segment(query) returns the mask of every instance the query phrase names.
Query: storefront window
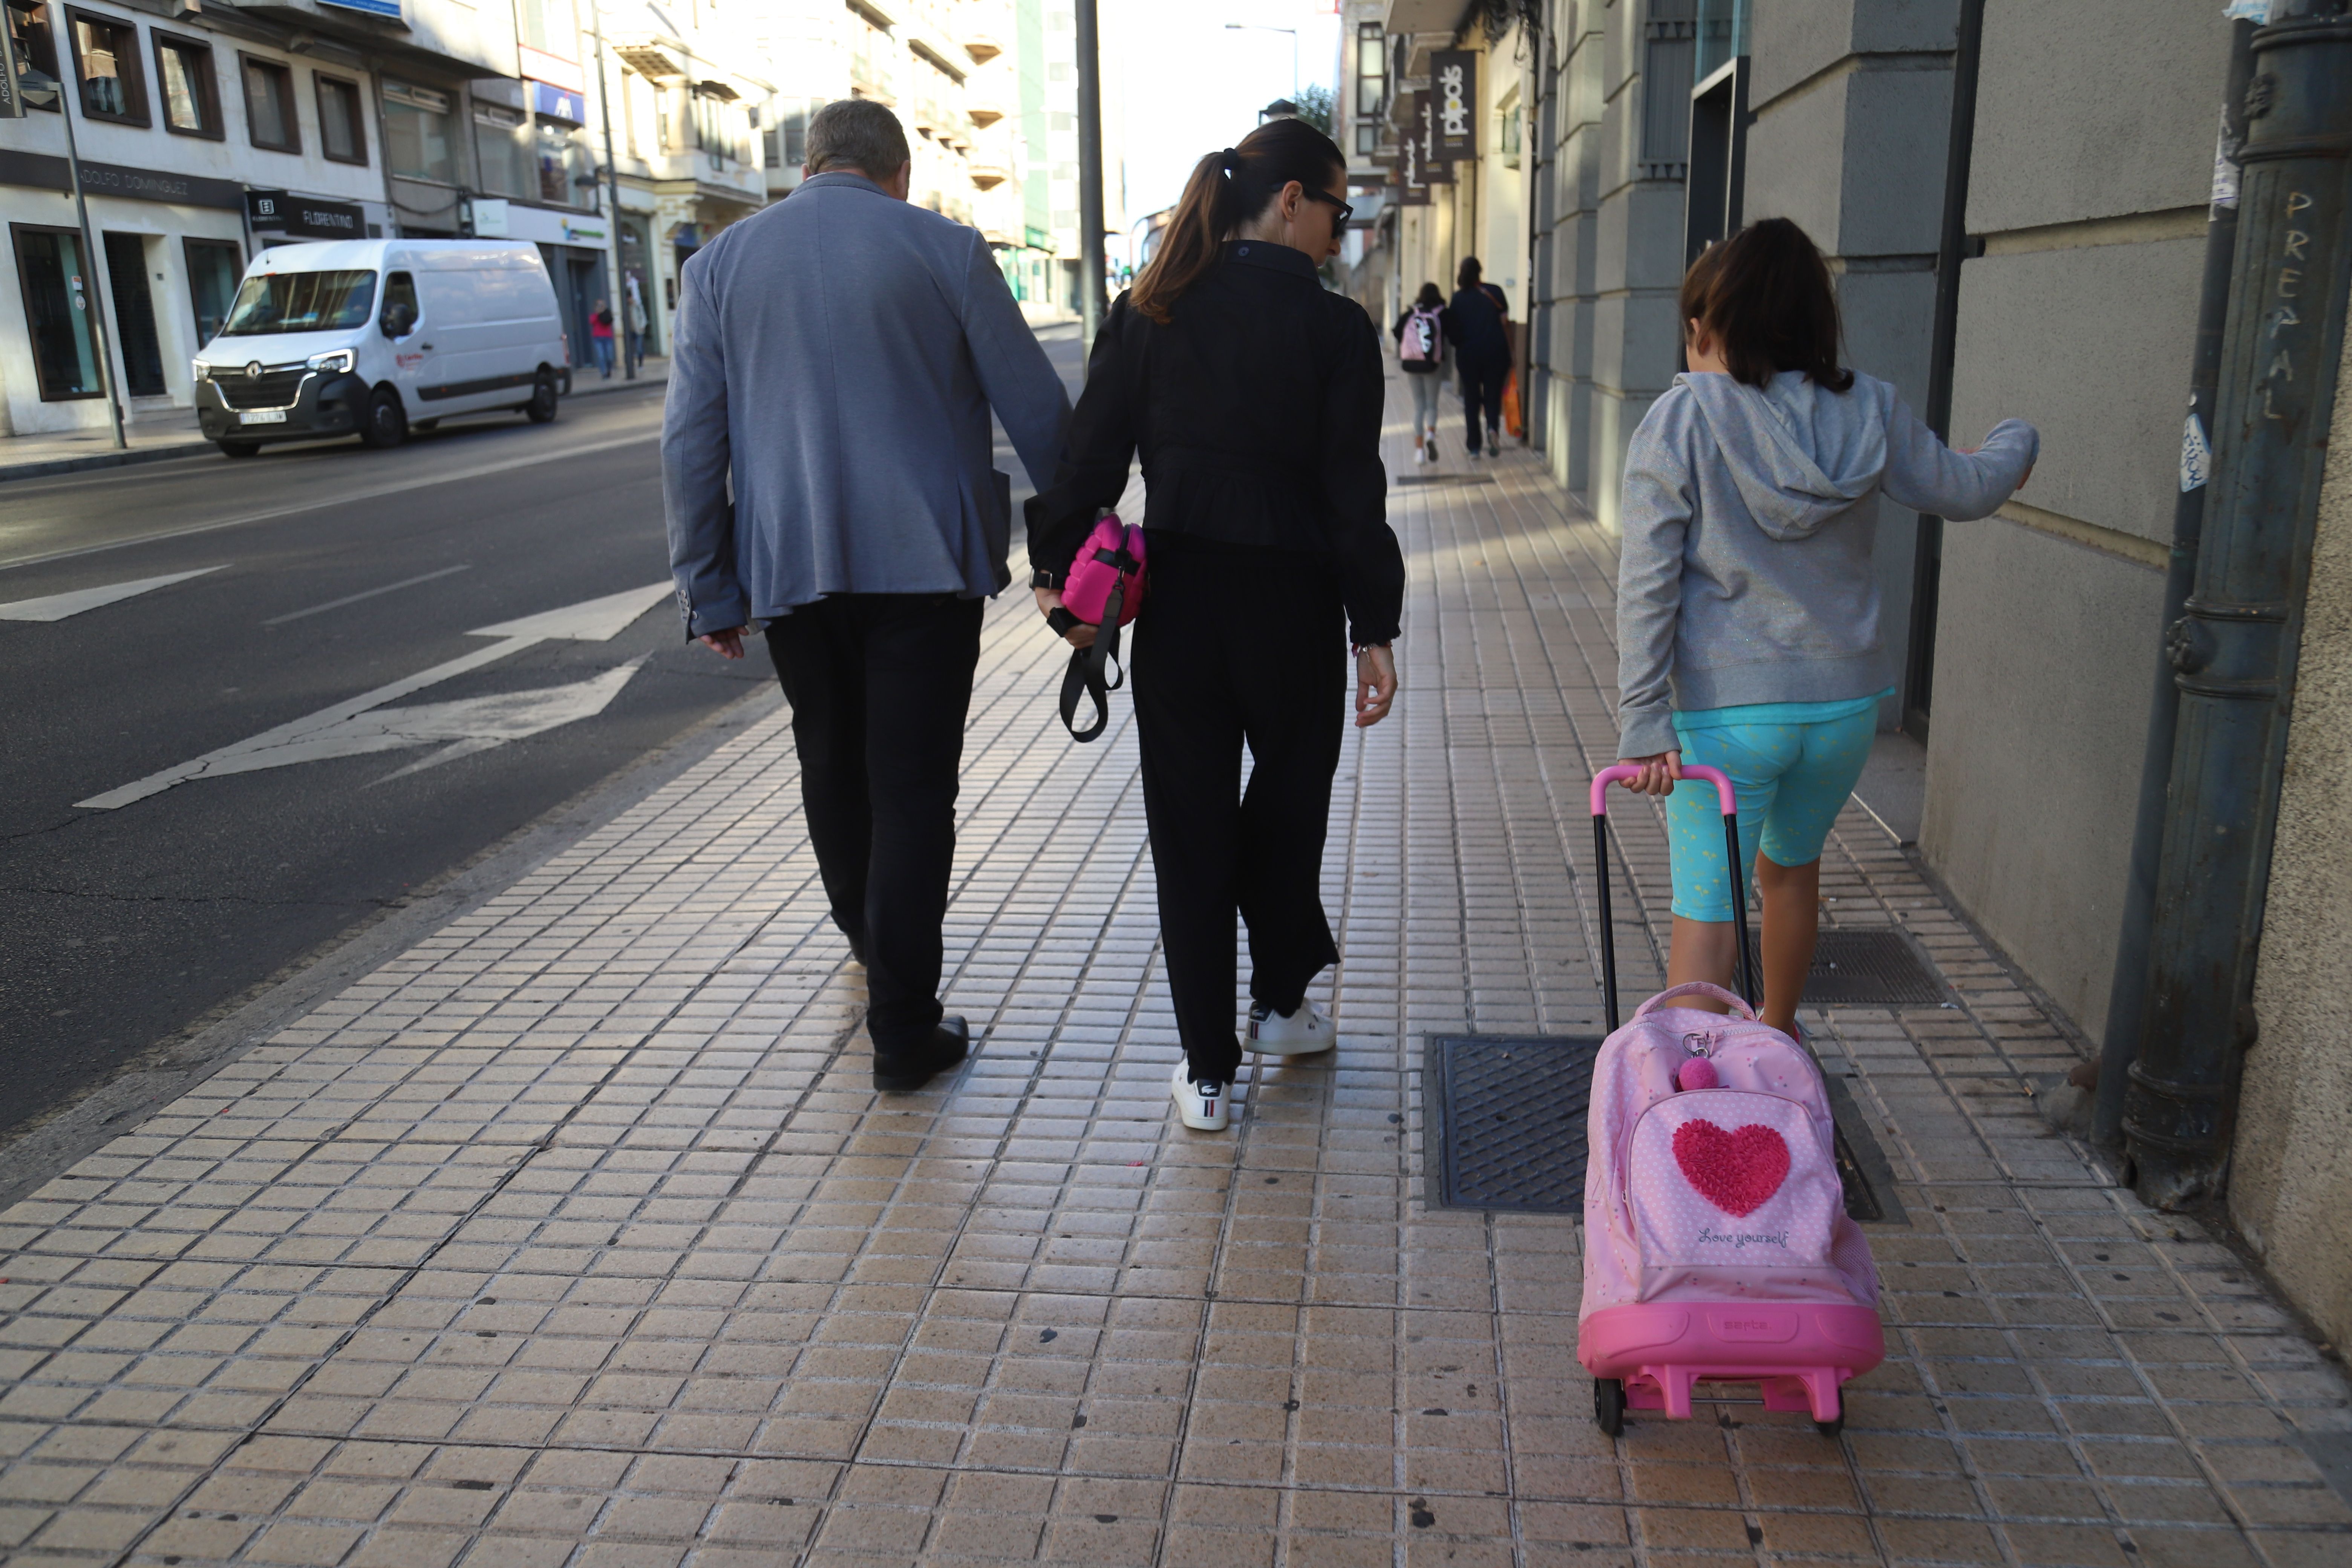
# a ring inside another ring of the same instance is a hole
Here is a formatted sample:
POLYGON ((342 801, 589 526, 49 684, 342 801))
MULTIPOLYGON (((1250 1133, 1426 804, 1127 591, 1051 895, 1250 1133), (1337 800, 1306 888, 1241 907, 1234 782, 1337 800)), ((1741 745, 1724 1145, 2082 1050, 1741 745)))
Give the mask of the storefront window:
POLYGON ((594 166, 583 129, 543 115, 537 118, 537 154, 540 199, 550 204, 578 207, 594 205, 593 186, 575 184, 575 179, 587 178, 593 182, 594 166))
POLYGON ((40 395, 45 402, 96 397, 103 394, 89 316, 91 301, 79 236, 72 230, 12 225, 18 274, 40 395))
POLYGON ((184 241, 191 300, 200 347, 218 334, 234 300, 243 269, 242 250, 236 243, 190 238, 184 241))
POLYGON ((386 79, 381 87, 386 126, 386 153, 391 170, 395 175, 454 185, 457 183, 455 127, 448 95, 441 91, 386 79))
POLYGON ((477 100, 472 109, 483 191, 496 195, 513 198, 535 199, 540 190, 527 115, 519 110, 477 100))
POLYGON ((0 9, 5 13, 19 69, 20 85, 29 104, 36 96, 41 100, 33 106, 54 111, 58 108, 59 99, 51 95, 58 82, 58 65, 53 29, 54 10, 47 4, 25 4, 20 0, 6 0, 0 9))

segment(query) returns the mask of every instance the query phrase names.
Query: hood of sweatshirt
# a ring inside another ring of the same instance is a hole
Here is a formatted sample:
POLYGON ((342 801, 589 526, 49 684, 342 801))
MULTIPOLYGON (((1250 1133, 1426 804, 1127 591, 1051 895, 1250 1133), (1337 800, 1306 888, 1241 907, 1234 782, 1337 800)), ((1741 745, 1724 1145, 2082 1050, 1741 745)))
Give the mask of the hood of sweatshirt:
POLYGON ((1801 371, 1779 372, 1765 389, 1754 388, 1725 374, 1684 374, 1675 382, 1688 390, 1729 468, 1742 500, 1759 528, 1775 541, 1801 541, 1868 494, 1881 480, 1887 463, 1887 408, 1880 405, 1884 384, 1861 376, 1849 393, 1835 393, 1808 381, 1801 371))

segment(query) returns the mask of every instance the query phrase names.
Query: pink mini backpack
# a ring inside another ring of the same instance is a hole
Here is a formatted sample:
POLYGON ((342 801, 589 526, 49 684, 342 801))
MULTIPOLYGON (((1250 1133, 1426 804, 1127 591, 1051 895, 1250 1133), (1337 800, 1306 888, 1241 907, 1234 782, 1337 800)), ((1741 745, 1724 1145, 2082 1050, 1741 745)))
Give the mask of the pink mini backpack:
POLYGON ((1089 742, 1102 734, 1108 718, 1107 693, 1123 685, 1124 670, 1118 662, 1118 630, 1137 618, 1146 595, 1146 542, 1142 527, 1122 523, 1115 513, 1108 513, 1097 522, 1065 578, 1063 606, 1082 622, 1100 628, 1092 647, 1073 650, 1060 695, 1060 714, 1076 742, 1089 742), (1092 726, 1081 731, 1075 719, 1081 698, 1091 700, 1097 711, 1092 726))

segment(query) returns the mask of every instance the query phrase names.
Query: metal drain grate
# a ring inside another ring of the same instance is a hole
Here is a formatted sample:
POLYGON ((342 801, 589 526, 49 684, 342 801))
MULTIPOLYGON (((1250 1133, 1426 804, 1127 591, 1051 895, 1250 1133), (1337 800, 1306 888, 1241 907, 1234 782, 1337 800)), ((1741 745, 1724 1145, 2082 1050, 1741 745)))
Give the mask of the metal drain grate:
POLYGON ((1806 979, 1803 1001, 1805 1005, 1935 1005, 1948 1000, 1948 993, 1902 932, 1892 929, 1870 930, 1824 930, 1820 932, 1811 966, 1806 979))
POLYGON ((1568 1214, 1581 1212, 1585 1175, 1587 1117, 1593 1062, 1601 1043, 1599 1037, 1438 1037, 1427 1042, 1423 1084, 1438 1202, 1448 1206, 1568 1214))
MULTIPOLYGON (((1426 1044, 1423 1081, 1433 1204, 1437 1206, 1553 1214, 1581 1213, 1588 1153, 1587 1125, 1592 1069, 1601 1041, 1598 1037, 1432 1037, 1426 1044)), ((1893 1195, 1893 1174, 1843 1085, 1832 1079, 1827 1085, 1837 1127, 1836 1155, 1848 1215, 1860 1222, 1907 1223, 1893 1195)))

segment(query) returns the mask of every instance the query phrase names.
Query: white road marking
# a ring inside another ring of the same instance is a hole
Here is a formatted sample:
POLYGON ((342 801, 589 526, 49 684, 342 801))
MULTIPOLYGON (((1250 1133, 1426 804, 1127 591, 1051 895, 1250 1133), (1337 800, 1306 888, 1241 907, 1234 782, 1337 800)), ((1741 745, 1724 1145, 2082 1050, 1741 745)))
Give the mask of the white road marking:
MULTIPOLYGON (((120 787, 76 803, 79 808, 112 810, 160 793, 190 779, 419 743, 430 739, 494 738, 494 744, 510 738, 486 716, 478 730, 466 735, 434 735, 368 744, 354 743, 366 729, 340 730, 345 721, 420 689, 499 660, 543 640, 608 641, 656 603, 672 597, 672 584, 664 583, 467 634, 499 637, 496 643, 120 787), (336 748, 314 752, 302 748, 314 740, 336 748), (509 635, 506 626, 531 628, 509 635)), ((512 699, 483 699, 478 702, 509 701, 512 699)), ((475 707, 460 703, 437 707, 475 707)))
POLYGON ((54 622, 221 569, 217 566, 134 580, 37 598, 0 604, 0 620, 28 622, 54 622))
POLYGON ((458 482, 552 461, 564 460, 593 453, 660 438, 659 430, 635 434, 405 480, 374 485, 357 492, 325 497, 226 519, 169 529, 110 542, 1 560, 0 570, 56 561, 232 528, 443 484, 458 482))
POLYGON ((470 569, 469 563, 461 563, 362 592, 268 619, 259 624, 265 626, 273 626, 346 606, 380 595, 444 577, 470 569))

